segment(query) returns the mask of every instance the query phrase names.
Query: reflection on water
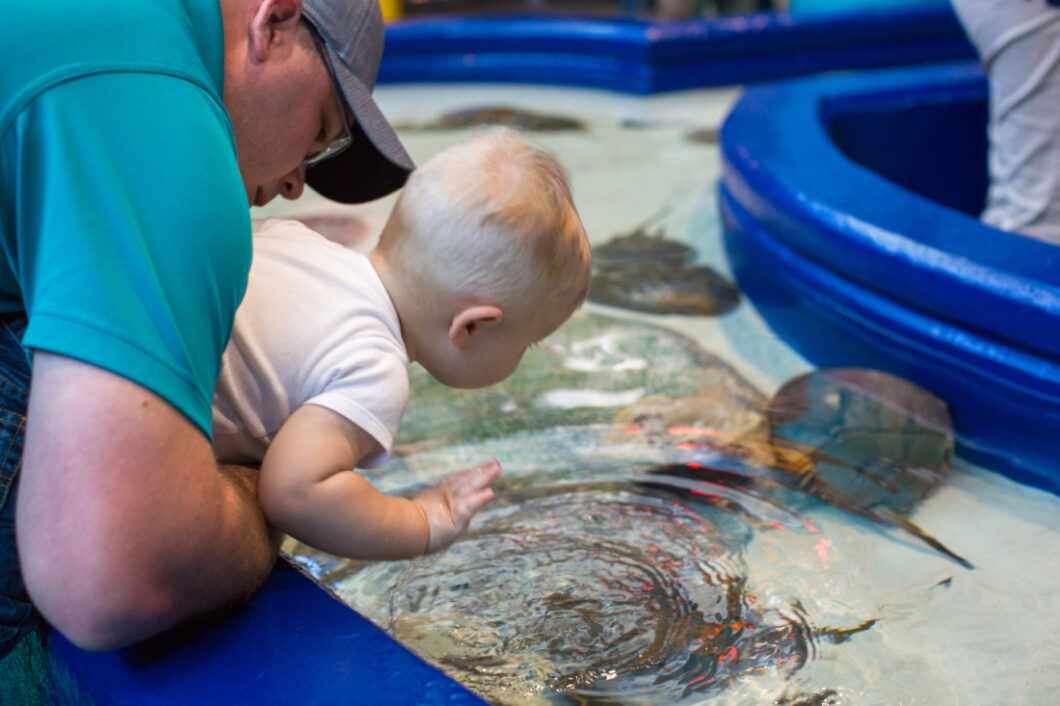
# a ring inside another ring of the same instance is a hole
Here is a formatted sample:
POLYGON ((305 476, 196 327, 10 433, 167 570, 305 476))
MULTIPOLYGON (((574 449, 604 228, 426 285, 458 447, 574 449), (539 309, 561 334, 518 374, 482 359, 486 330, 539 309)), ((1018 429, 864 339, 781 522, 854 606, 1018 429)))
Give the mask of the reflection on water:
MULTIPOLYGON (((419 654, 495 704, 672 704, 700 703, 722 697, 733 703, 792 698, 789 678, 827 647, 872 627, 875 617, 833 609, 829 625, 813 624, 798 595, 799 585, 781 578, 788 569, 804 575, 803 564, 837 560, 836 552, 810 520, 747 489, 640 471, 617 471, 622 462, 617 456, 594 457, 591 450, 614 436, 611 428, 551 431, 478 445, 478 450, 504 457, 517 449, 552 448, 574 466, 548 471, 508 463, 495 500, 475 520, 470 531, 443 554, 402 562, 338 562, 332 566, 315 565, 315 573, 344 599, 419 654), (746 565, 745 550, 763 533, 788 533, 793 549, 778 561, 776 576, 765 580, 746 565)), ((627 445, 613 451, 646 470, 659 461, 695 458, 737 468, 740 462, 706 450, 627 445)), ((469 449, 426 451, 439 465, 469 449)))
MULTIPOLYGON (((445 472, 488 458, 500 458, 506 475, 494 486, 498 497, 474 520, 471 531, 444 553, 410 562, 320 564, 306 547, 293 550, 337 593, 412 649, 495 703, 700 703, 708 697, 788 699, 789 677, 815 657, 820 642, 838 643, 873 626, 876 617, 838 608, 819 624, 809 618, 799 589, 775 578, 763 581, 744 562, 746 548, 764 534, 781 532, 797 536, 775 565, 800 573, 806 560, 836 562, 837 547, 798 508, 790 493, 810 489, 819 498, 832 489, 823 479, 806 486, 815 459, 807 457, 808 468, 787 468, 770 442, 769 412, 788 427, 813 415, 816 397, 787 390, 771 403, 729 367, 684 336, 640 321, 581 313, 528 355, 518 373, 497 387, 461 396, 420 375, 413 380, 414 422, 402 432, 399 458, 367 477, 390 492, 409 493, 445 472), (557 424, 574 414, 569 403, 575 391, 593 403, 576 408, 581 424, 557 424), (792 415, 793 403, 779 404, 793 396, 803 405, 792 415), (507 411, 483 416, 483 406, 507 411)), ((879 428, 877 407, 848 393, 856 403, 850 422, 866 418, 879 428)), ((904 500, 909 510, 922 494, 904 500)))
MULTIPOLYGON (((792 608, 767 596, 749 594, 741 560, 741 546, 751 538, 748 526, 708 505, 693 506, 663 492, 602 483, 579 483, 504 493, 503 500, 490 507, 475 530, 445 554, 416 561, 406 568, 387 566, 377 571, 401 573, 384 614, 371 616, 387 625, 398 639, 495 703, 530 703, 563 693, 585 703, 674 704, 687 695, 724 689, 743 676, 792 671, 805 662, 813 634, 792 608)), ((359 583, 389 579, 367 573, 343 588, 356 593, 359 583)))

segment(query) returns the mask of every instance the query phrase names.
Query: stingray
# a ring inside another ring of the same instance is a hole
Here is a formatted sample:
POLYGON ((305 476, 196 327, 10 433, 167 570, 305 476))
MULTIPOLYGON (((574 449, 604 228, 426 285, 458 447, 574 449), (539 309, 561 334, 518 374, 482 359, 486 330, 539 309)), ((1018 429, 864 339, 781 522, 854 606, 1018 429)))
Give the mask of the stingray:
MULTIPOLYGON (((660 467, 656 472, 751 487, 764 494, 785 490, 808 494, 838 508, 880 524, 900 528, 970 570, 973 565, 912 522, 907 516, 948 477, 954 444, 951 420, 944 402, 908 380, 880 371, 856 368, 835 368, 815 371, 792 379, 776 392, 766 410, 770 430, 767 444, 751 440, 736 440, 725 447, 728 453, 744 453, 750 461, 741 467, 704 464, 682 464, 660 467)), ((717 438, 706 441, 716 447, 717 438)))
POLYGON ((663 209, 629 232, 615 237, 593 251, 593 274, 588 297, 591 301, 648 313, 714 316, 726 313, 736 307, 740 300, 739 289, 709 266, 693 264, 697 252, 688 245, 666 238, 661 228, 649 235, 648 226, 668 210, 663 209))
POLYGON ((502 105, 489 105, 450 112, 430 122, 418 124, 397 126, 399 130, 440 131, 454 130, 483 125, 500 125, 516 128, 523 131, 532 132, 586 131, 585 124, 576 119, 563 116, 544 114, 502 105))

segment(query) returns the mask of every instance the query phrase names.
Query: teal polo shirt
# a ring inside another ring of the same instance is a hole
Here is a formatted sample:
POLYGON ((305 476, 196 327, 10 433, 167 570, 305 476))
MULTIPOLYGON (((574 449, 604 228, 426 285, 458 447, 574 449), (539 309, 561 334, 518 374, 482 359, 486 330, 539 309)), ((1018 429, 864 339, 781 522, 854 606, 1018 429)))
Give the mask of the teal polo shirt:
POLYGON ((165 398, 210 437, 212 393, 237 306, 243 295, 251 257, 249 209, 236 161, 234 134, 223 104, 223 34, 218 0, 51 0, 10 4, 0 34, 0 181, 0 312, 25 311, 29 320, 24 342, 28 348, 72 357, 128 378, 165 398))

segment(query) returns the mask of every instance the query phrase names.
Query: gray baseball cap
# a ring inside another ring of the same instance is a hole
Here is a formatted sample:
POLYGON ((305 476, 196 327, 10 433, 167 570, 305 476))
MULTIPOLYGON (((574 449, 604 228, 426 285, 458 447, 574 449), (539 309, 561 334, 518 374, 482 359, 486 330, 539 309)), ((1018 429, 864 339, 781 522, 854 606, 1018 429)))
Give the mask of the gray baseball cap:
POLYGON ((346 99, 355 119, 350 127, 353 142, 343 152, 308 169, 305 176, 308 184, 325 197, 344 203, 358 203, 382 197, 402 187, 414 164, 371 96, 383 51, 384 25, 378 0, 303 0, 303 14, 320 35, 346 99))

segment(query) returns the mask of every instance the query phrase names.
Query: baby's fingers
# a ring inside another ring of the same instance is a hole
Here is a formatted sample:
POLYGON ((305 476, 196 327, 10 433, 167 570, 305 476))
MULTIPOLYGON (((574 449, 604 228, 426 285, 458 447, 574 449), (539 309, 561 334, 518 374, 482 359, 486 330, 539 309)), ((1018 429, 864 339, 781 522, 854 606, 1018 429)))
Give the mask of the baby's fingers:
POLYGON ((467 522, 487 503, 494 497, 494 491, 488 487, 476 491, 460 499, 453 509, 454 519, 458 525, 465 527, 467 522))
POLYGON ((494 497, 494 492, 489 486, 501 473, 500 465, 495 460, 477 467, 461 471, 456 474, 455 484, 450 486, 451 508, 455 524, 463 531, 472 517, 488 502, 494 497))
POLYGON ((494 460, 476 467, 456 472, 445 478, 443 482, 452 496, 461 497, 488 487, 501 474, 501 468, 498 461, 494 460))

